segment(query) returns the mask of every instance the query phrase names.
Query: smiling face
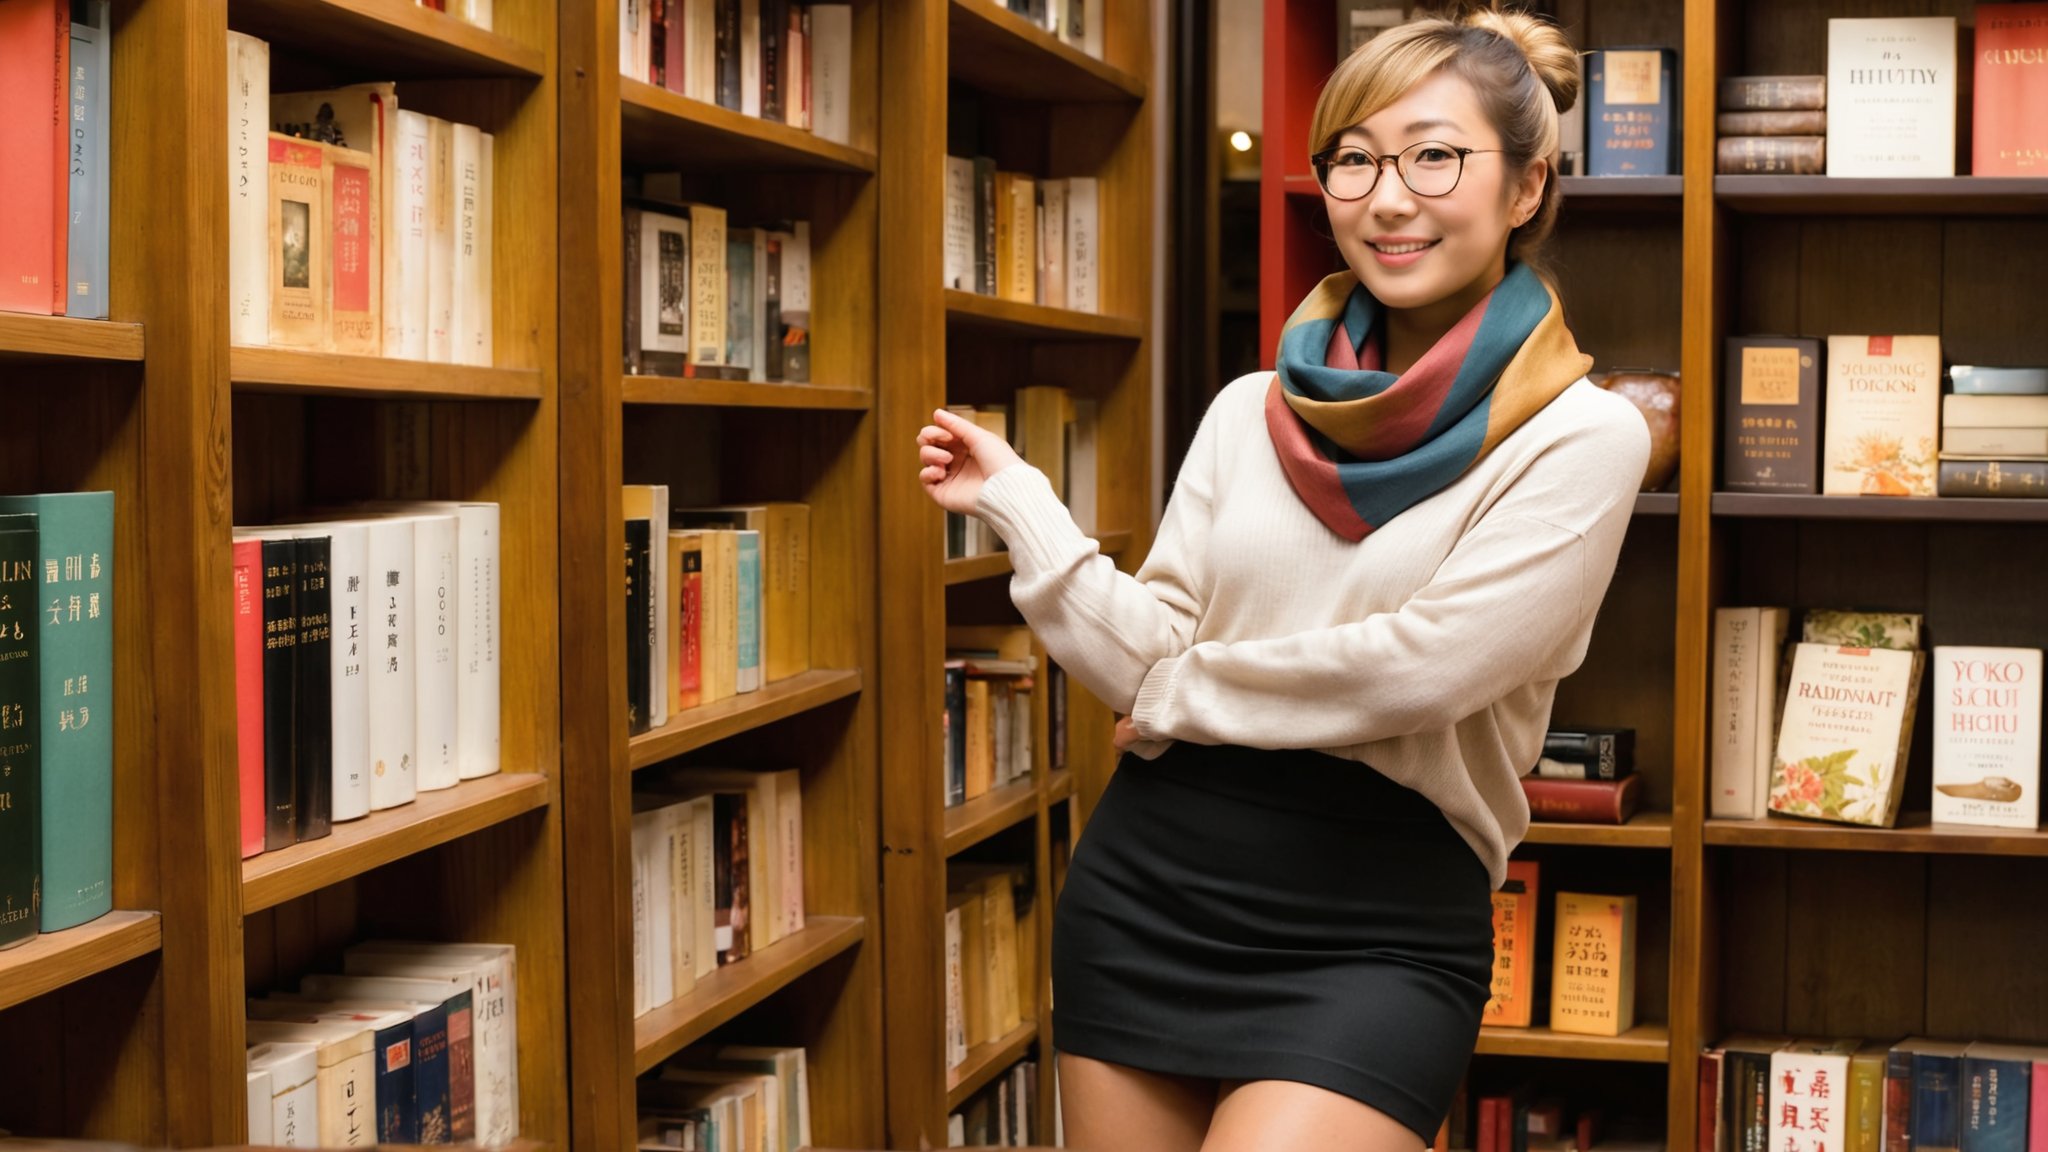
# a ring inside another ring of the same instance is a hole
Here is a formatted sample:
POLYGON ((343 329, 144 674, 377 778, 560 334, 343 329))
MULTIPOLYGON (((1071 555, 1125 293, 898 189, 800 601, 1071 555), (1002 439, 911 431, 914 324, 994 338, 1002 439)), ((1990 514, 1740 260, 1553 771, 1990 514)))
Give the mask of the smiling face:
MULTIPOLYGON (((1424 141, 1478 150, 1465 158, 1462 176, 1448 196, 1418 196, 1402 181, 1389 160, 1371 193, 1351 202, 1324 195, 1336 241, 1347 262, 1374 297, 1391 310, 1416 310, 1441 306, 1461 316, 1504 277, 1506 245, 1511 231, 1540 207, 1547 165, 1538 160, 1519 173, 1511 169, 1500 138, 1468 81, 1441 70, 1416 83, 1402 97, 1342 133, 1334 143, 1336 149, 1362 149, 1384 158, 1424 141)), ((1426 153, 1424 167, 1456 164, 1455 155, 1426 153)), ((1428 187, 1419 171, 1416 182, 1428 187)))

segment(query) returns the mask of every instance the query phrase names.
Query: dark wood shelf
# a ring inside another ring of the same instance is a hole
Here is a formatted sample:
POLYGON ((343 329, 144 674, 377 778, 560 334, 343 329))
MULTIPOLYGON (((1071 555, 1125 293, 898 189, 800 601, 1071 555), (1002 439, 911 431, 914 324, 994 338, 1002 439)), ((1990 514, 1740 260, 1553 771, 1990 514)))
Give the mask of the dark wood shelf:
POLYGON ((1567 210, 1574 204, 1586 203, 1659 207, 1675 211, 1681 204, 1684 177, 1676 175, 1631 177, 1567 176, 1560 177, 1560 187, 1567 210))
POLYGON ((622 158, 630 165, 643 168, 679 167, 689 171, 800 171, 872 174, 878 165, 875 154, 827 140, 811 132, 694 99, 642 81, 620 77, 620 125, 622 158))
POLYGON ((42 934, 0 954, 0 1010, 6 1009, 135 958, 158 951, 161 946, 161 919, 157 912, 113 910, 89 922, 60 932, 42 934))
POLYGON ((1035 783, 1028 778, 995 789, 983 795, 944 810, 944 853, 949 858, 991 837, 1031 819, 1037 811, 1037 791, 1035 783))
POLYGON ((140 361, 143 356, 143 330, 141 324, 38 315, 0 311, 0 363, 85 360, 100 361, 140 361))
POLYGON ((944 290, 948 327, 1001 335, 1030 337, 1049 340, 1117 339, 1134 340, 1142 338, 1145 325, 1140 320, 1018 302, 955 289, 944 290))
POLYGON ((1677 493, 1639 493, 1635 499, 1634 516, 1675 516, 1679 514, 1679 497, 1677 493))
POLYGON ((1637 1025, 1619 1036, 1608 1037, 1556 1032, 1544 1027, 1519 1028, 1492 1026, 1482 1027, 1476 1054, 1524 1057, 1644 1063, 1666 1063, 1669 1058, 1669 1031, 1666 1023, 1646 1022, 1637 1025))
POLYGON ((1671 815, 1667 812, 1639 811, 1624 825, 1532 821, 1524 838, 1524 843, 1629 848, 1670 848, 1672 841, 1671 815))
POLYGON ((1754 820, 1709 819, 1704 826, 1704 840, 1707 845, 1808 850, 2048 857, 2048 834, 2034 830, 1931 824, 1929 812, 1902 813, 1895 828, 1885 829, 1785 818, 1754 820))
POLYGON ((377 80, 440 77, 541 77, 548 63, 544 51, 407 0, 229 0, 229 28, 256 36, 276 46, 354 67, 374 68, 377 80))
POLYGON ((1091 56, 1017 14, 983 0, 951 0, 948 23, 948 70, 952 78, 991 95, 1060 103, 1138 102, 1146 97, 1145 81, 1091 56))
POLYGON ((357 820, 336 823, 330 836, 249 858, 242 863, 242 914, 268 908, 547 805, 553 791, 551 779, 540 773, 503 773, 463 782, 452 788, 420 793, 412 803, 374 812, 357 820))
POLYGON ((1022 1025, 1001 1038, 970 1048, 963 1063, 947 1073, 946 1111, 958 1110, 967 1100, 1028 1053, 1037 1037, 1037 1024, 1034 1018, 1027 1017, 1022 1025))
POLYGON ((749 382, 656 376, 624 375, 621 398, 628 404, 781 409, 864 411, 872 409, 873 397, 867 390, 826 385, 770 382, 749 382))
POLYGON ((1051 773, 1048 782, 1048 802, 1056 804, 1072 797, 1074 791, 1072 769, 1061 769, 1051 773))
POLYGON ((804 928, 739 961, 720 967, 698 980, 690 992, 635 1019, 633 1026, 635 1075, 641 1074, 840 954, 860 943, 865 938, 866 922, 858 917, 807 916, 804 928))
POLYGON ((393 358, 357 356, 257 346, 233 346, 230 351, 230 375, 237 391, 305 395, 467 400, 474 399, 539 400, 544 381, 540 370, 473 366, 393 358))
POLYGON ((1869 179, 1817 176, 1715 176, 1715 199, 1733 211, 1757 214, 1810 215, 2033 215, 2048 210, 2048 179, 1976 177, 1869 179))
MULTIPOLYGON (((1007 575, 1013 571, 1009 553, 1005 551, 972 557, 946 560, 943 574, 944 585, 950 586, 1007 575)), ((1130 531, 1098 533, 1096 538, 1103 555, 1117 556, 1129 548, 1132 538, 1130 531)))
POLYGON ((787 679, 766 684, 758 691, 742 694, 672 715, 664 727, 632 737, 629 746, 630 769, 636 770, 858 693, 863 685, 860 670, 815 669, 787 679))
POLYGON ((1715 493, 1710 501, 1713 515, 1730 517, 1921 521, 2048 522, 2048 499, 1951 497, 1906 497, 1787 495, 1755 493, 1715 493))

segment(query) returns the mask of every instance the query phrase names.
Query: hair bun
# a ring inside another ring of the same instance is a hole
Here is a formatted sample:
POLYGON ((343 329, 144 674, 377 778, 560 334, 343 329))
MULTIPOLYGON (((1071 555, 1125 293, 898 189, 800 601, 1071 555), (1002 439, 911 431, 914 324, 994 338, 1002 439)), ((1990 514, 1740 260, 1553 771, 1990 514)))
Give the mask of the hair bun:
POLYGON ((1550 93, 1560 113, 1569 111, 1579 99, 1582 83, 1578 52, 1555 25, 1544 19, 1522 11, 1504 11, 1478 0, 1463 0, 1455 5, 1462 12, 1447 17, 1466 26, 1488 30, 1516 45, 1538 78, 1550 93))

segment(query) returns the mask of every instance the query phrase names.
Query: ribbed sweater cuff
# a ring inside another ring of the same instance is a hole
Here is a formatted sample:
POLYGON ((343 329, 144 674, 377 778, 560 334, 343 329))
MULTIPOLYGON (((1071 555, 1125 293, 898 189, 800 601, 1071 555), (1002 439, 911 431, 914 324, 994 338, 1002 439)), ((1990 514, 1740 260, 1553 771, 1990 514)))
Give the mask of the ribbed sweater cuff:
POLYGON ((1027 579, 1065 562, 1082 550, 1094 551, 1097 547, 1078 527, 1041 470, 1018 462, 983 482, 975 513, 994 528, 1012 552, 1012 566, 1016 574, 1027 579))
POLYGON ((1166 710, 1171 701, 1175 677, 1182 656, 1172 656, 1155 663, 1142 682, 1134 703, 1132 715, 1133 723, 1141 739, 1151 741, 1173 739, 1172 735, 1158 730, 1166 710))

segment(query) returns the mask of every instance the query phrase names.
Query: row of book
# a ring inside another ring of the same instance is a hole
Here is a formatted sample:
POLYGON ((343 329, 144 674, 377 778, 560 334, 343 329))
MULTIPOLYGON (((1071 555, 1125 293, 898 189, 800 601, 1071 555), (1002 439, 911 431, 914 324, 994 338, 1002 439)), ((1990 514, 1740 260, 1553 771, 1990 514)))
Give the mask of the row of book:
POLYGON ((311 510, 297 523, 235 528, 231 563, 242 852, 247 857, 330 835, 332 824, 412 802, 418 792, 444 789, 500 771, 500 508, 495 503, 421 501, 311 510))
MULTIPOLYGON (((1770 815, 1797 816, 1878 827, 1895 825, 1903 796, 1912 733, 1929 655, 1921 646, 1922 617, 1914 613, 1807 611, 1795 642, 1787 644, 1793 613, 1783 607, 1725 607, 1715 614, 1710 764, 1710 814, 1716 818, 1757 819, 1770 815)), ((1940 645, 1932 648, 1934 706, 1931 807, 1933 823, 2034 829, 2039 825, 2042 651, 2035 648, 1940 645)))
POLYGON ((629 374, 801 383, 811 380, 811 233, 808 221, 781 222, 767 228, 730 228, 726 209, 686 200, 676 174, 645 175, 623 211, 624 368, 629 374))
POLYGON ((1825 337, 1734 336, 1727 341, 1722 489, 1726 491, 1856 496, 2039 496, 2048 493, 2048 367, 1951 366, 1944 376, 1940 336, 1931 335, 1833 335, 1825 337))
POLYGON ((628 729, 635 734, 665 726, 673 715, 801 674, 810 669, 810 509, 796 502, 671 508, 667 485, 626 485, 622 494, 626 547, 628 729))
MULTIPOLYGON (((1009 442, 1025 461, 1044 473, 1069 510, 1081 531, 1091 535, 1098 530, 1098 401, 1074 396, 1064 386, 1031 385, 1017 388, 1013 404, 949 405, 948 411, 1009 442)), ((970 558, 1006 550, 1001 538, 989 524, 974 517, 949 512, 947 519, 947 559, 970 558)))
POLYGON ((996 1077, 993 1082, 973 1095, 960 1108, 948 1114, 948 1147, 1024 1147, 1041 1143, 1040 1126, 1036 1120, 1039 1098, 1039 1065, 1030 1061, 1020 1061, 996 1077))
POLYGON ((807 1053, 804 1048, 739 1045, 687 1049, 637 1085, 638 1127, 637 1152, 684 1149, 694 1152, 794 1152, 812 1145, 807 1053))
POLYGON ((1726 174, 1812 175, 1826 173, 1826 75, 1759 75, 1725 78, 1718 87, 1716 172, 1726 174))
POLYGON ((287 1147, 328 1147, 468 1143, 499 1147, 519 1138, 519 1107, 516 949, 512 945, 389 941, 361 942, 344 950, 341 973, 304 976, 297 991, 247 1001, 247 1112, 250 1144, 287 1147))
POLYGON ((1541 863, 1532 859, 1511 859, 1503 886, 1493 894, 1494 960, 1490 992, 1481 1023, 1509 1027, 1531 1027, 1538 1001, 1548 1004, 1547 1026, 1551 1031, 1604 1036, 1618 1036, 1634 1027, 1638 900, 1633 896, 1558 891, 1551 902, 1549 966, 1538 964, 1536 949, 1539 933, 1541 863))
POLYGON ((952 808, 1010 784, 1031 779, 1034 767, 1034 711, 1037 665, 1028 629, 949 629, 949 644, 985 640, 987 645, 952 649, 944 663, 945 705, 940 734, 945 743, 944 806, 952 808))
POLYGON ((798 770, 691 769, 675 778, 639 781, 631 836, 634 981, 634 1013, 637 1017, 685 995, 720 966, 741 960, 804 927, 802 799, 798 770))
POLYGON ((1547 731, 1537 766, 1520 780, 1534 821, 1627 824, 1641 803, 1642 779, 1634 770, 1635 731, 1631 728, 1553 728, 1547 731))
POLYGON ((273 94, 269 44, 255 37, 228 32, 228 146, 230 338, 234 343, 483 366, 493 363, 494 137, 480 128, 400 108, 395 84, 382 81, 337 89, 273 94))
POLYGON ((1041 179, 1022 173, 998 171, 993 158, 950 156, 945 157, 943 286, 1008 300, 1091 313, 1099 312, 1100 185, 1097 177, 1041 179))
POLYGON ((948 895, 944 926, 946 1059, 948 1070, 962 1066, 972 1048, 1004 1038, 1037 1016, 1039 975, 1037 922, 1031 874, 1023 868, 984 864, 953 863, 948 870, 948 895))
POLYGON ((1111 0, 987 0, 991 4, 1022 16, 1053 34, 1062 42, 1098 59, 1102 58, 1103 19, 1104 9, 1111 0))
POLYGON ((0 497, 0 950, 92 921, 112 908, 112 804, 115 709, 113 650, 114 496, 106 491, 0 497))
POLYGON ((109 256, 111 19, 109 0, 15 0, 0 6, 0 110, 0 194, 0 311, 106 319, 109 256))
POLYGON ((1998 1152, 2035 1152, 2048 1146, 2048 1048, 1915 1037, 1902 1040, 1806 1039, 1742 1034, 1703 1051, 1699 1065, 1698 1152, 1998 1152))
POLYGON ((821 138, 844 145, 851 143, 853 40, 852 5, 843 3, 805 3, 800 0, 618 0, 621 73, 690 98, 747 115, 813 132, 821 138))
POLYGON ((1505 1092, 1494 1092, 1473 1096, 1468 1085, 1461 1085, 1450 1116, 1439 1131, 1434 1147, 1439 1152, 1455 1148, 1481 1152, 1650 1152, 1662 1152, 1662 1141, 1631 1140, 1608 1130, 1610 1122, 1605 1108, 1585 1106, 1568 1112, 1563 1101, 1553 1096, 1539 1096, 1533 1087, 1525 1083, 1505 1092))

